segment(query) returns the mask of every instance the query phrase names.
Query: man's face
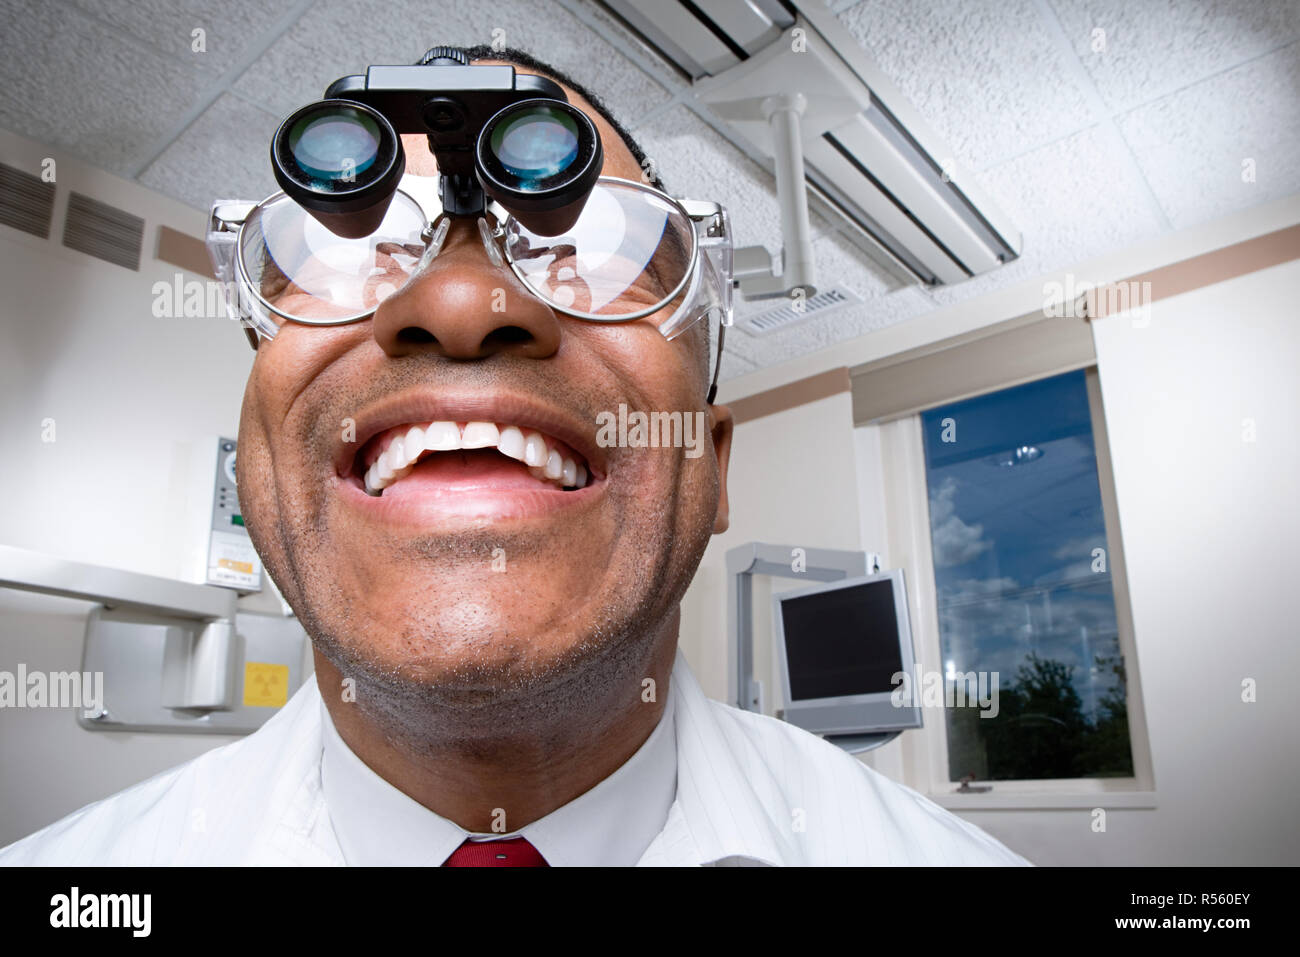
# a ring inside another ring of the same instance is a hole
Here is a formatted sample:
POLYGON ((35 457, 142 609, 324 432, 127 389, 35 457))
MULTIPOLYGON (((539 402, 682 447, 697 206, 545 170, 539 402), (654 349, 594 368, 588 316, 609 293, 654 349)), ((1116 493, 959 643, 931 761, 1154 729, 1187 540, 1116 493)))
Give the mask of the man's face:
MULTIPOLYGON (((619 324, 588 323, 556 312, 528 292, 508 269, 491 264, 472 220, 453 220, 442 250, 427 271, 382 302, 371 320, 329 328, 286 323, 273 341, 261 343, 247 386, 240 429, 239 489, 249 531, 268 568, 322 652, 344 674, 450 701, 493 700, 574 673, 584 662, 622 656, 644 660, 644 642, 670 619, 712 533, 726 529, 725 473, 731 426, 726 408, 705 406, 706 386, 695 334, 667 341, 648 320, 619 324), (576 452, 592 476, 586 488, 566 492, 495 449, 433 453, 377 498, 366 494, 361 477, 387 435, 439 421, 522 426, 576 452), (617 413, 622 403, 631 411, 705 413, 705 455, 686 457, 682 448, 601 448, 596 440, 599 413, 617 413)), ((638 181, 642 171, 616 133, 586 101, 566 87, 569 100, 589 114, 603 139, 604 174, 638 181)), ((405 136, 408 173, 433 176, 437 169, 423 136, 405 136)))

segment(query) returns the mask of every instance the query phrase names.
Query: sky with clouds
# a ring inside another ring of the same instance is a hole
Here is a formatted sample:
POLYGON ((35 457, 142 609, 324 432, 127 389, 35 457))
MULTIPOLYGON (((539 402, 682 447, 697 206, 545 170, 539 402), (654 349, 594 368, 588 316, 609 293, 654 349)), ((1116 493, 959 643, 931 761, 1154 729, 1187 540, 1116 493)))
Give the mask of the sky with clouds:
POLYGON ((1081 370, 959 402, 923 414, 932 537, 943 658, 957 671, 997 671, 1005 688, 1030 652, 1073 666, 1072 677, 1087 715, 1116 680, 1107 672, 1089 676, 1094 656, 1119 654, 1106 539, 1084 374, 1081 370), (1037 449, 1021 455, 1016 465, 1015 449, 1037 449))

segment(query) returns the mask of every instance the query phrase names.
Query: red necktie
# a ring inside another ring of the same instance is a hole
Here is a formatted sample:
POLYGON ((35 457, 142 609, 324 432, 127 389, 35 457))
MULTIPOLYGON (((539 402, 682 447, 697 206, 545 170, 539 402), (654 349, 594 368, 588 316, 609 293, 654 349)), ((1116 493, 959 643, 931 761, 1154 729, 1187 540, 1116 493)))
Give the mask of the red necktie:
POLYGON ((513 839, 475 842, 467 840, 443 862, 443 867, 545 867, 549 865, 538 851, 525 839, 521 837, 513 839))

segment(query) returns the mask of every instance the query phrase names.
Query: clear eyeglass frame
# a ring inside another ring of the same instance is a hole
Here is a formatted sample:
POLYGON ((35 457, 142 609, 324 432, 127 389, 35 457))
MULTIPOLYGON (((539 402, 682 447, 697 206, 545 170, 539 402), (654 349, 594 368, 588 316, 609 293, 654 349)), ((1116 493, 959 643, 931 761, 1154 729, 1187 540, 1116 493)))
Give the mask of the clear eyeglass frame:
MULTIPOLYGON (((717 350, 708 398, 711 404, 716 394, 725 330, 733 321, 732 237, 726 208, 714 202, 674 198, 646 183, 602 175, 597 182, 642 190, 691 221, 690 264, 680 282, 656 304, 634 312, 616 315, 595 314, 574 309, 540 293, 530 281, 523 267, 509 257, 506 237, 515 220, 495 201, 485 208, 493 223, 480 216, 476 224, 489 259, 498 267, 510 269, 530 293, 555 310, 583 321, 616 324, 640 320, 659 312, 680 295, 682 300, 673 314, 655 325, 670 342, 704 317, 711 322, 710 337, 716 334, 717 350)), ((218 279, 222 285, 228 316, 241 323, 255 351, 262 339, 270 341, 285 320, 304 325, 330 326, 349 324, 371 318, 378 307, 341 317, 309 318, 291 315, 267 301, 247 273, 241 251, 244 224, 257 211, 281 199, 286 194, 278 192, 257 203, 235 200, 219 200, 212 204, 205 242, 218 279)), ((420 238, 426 244, 423 256, 405 281, 409 283, 438 255, 451 221, 440 211, 430 219, 428 204, 400 186, 397 192, 424 211, 426 224, 420 238)), ((403 187, 413 178, 406 176, 403 187)), ((417 182, 430 178, 414 177, 417 182)))

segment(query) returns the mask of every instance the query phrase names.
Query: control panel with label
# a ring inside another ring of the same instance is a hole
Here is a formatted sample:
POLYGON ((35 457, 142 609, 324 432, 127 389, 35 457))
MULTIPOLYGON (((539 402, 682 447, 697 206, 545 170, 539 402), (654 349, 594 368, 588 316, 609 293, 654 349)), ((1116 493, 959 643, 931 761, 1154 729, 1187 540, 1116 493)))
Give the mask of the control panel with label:
POLYGON ((238 499, 235 468, 237 448, 236 440, 221 437, 218 441, 207 559, 207 583, 247 591, 261 591, 261 565, 245 526, 238 499))

